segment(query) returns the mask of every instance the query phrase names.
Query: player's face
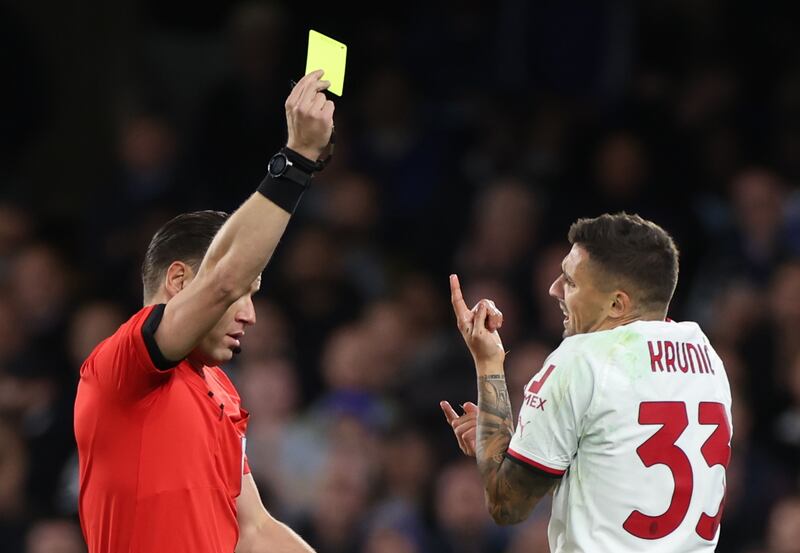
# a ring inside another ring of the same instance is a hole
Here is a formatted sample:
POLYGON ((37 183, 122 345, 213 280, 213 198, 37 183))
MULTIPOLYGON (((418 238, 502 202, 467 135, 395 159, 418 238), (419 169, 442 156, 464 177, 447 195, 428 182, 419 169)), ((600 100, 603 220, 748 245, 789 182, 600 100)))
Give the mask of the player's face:
POLYGON ((557 299, 564 314, 564 337, 593 331, 598 329, 606 317, 606 306, 608 294, 601 291, 595 286, 592 268, 588 253, 578 245, 574 245, 562 263, 562 272, 550 287, 549 294, 557 299))
POLYGON ((217 324, 204 337, 193 352, 193 356, 199 361, 208 366, 221 364, 231 360, 233 356, 241 351, 241 343, 246 327, 255 324, 256 316, 252 300, 252 296, 259 290, 261 282, 260 276, 252 284, 249 291, 237 301, 231 305, 217 324))

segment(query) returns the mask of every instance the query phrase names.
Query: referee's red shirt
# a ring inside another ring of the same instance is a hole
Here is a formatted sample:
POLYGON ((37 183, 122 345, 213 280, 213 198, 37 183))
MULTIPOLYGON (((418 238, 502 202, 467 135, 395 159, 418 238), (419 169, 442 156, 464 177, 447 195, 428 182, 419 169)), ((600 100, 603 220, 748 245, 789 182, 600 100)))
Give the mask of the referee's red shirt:
POLYGON ((240 399, 232 383, 219 367, 204 367, 200 372, 184 361, 164 371, 154 363, 152 334, 160 321, 163 305, 145 307, 119 328, 115 334, 98 345, 82 365, 75 406, 75 430, 80 462, 80 486, 79 509, 82 528, 90 553, 233 553, 238 537, 236 499, 240 492, 243 473, 250 472, 242 449, 248 414, 240 406, 240 399))

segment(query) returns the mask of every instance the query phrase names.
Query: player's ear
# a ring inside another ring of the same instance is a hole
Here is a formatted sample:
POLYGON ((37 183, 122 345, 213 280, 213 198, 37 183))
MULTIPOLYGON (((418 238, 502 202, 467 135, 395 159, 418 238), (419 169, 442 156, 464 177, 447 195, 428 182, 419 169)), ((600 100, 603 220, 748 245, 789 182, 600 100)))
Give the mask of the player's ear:
POLYGON ((167 297, 171 299, 191 281, 194 275, 190 266, 182 261, 173 261, 166 271, 164 284, 167 293, 167 297))
POLYGON ((610 317, 615 318, 621 318, 630 312, 633 306, 631 299, 628 293, 622 290, 614 290, 611 300, 611 304, 609 312, 610 317))

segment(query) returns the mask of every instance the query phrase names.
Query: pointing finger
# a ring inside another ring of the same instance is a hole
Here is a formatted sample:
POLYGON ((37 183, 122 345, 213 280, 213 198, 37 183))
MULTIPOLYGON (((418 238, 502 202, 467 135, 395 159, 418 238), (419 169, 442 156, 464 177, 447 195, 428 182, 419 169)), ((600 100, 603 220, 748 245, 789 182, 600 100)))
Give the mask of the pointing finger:
POLYGON ((454 421, 458 419, 458 415, 452 407, 447 401, 441 401, 440 406, 444 413, 448 423, 452 425, 454 421))
POLYGON ((455 315, 459 324, 470 319, 471 317, 470 311, 465 304, 462 293, 459 280, 457 275, 450 275, 451 301, 455 315))

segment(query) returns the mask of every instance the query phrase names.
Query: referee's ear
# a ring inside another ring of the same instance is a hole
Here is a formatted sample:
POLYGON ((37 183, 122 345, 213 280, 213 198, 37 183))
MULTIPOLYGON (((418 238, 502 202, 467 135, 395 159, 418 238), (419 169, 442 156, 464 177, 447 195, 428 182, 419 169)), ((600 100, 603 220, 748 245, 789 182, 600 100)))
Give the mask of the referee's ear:
POLYGON ((194 277, 194 272, 190 265, 182 261, 173 261, 168 268, 165 275, 164 283, 166 299, 168 301, 189 284, 194 277))

